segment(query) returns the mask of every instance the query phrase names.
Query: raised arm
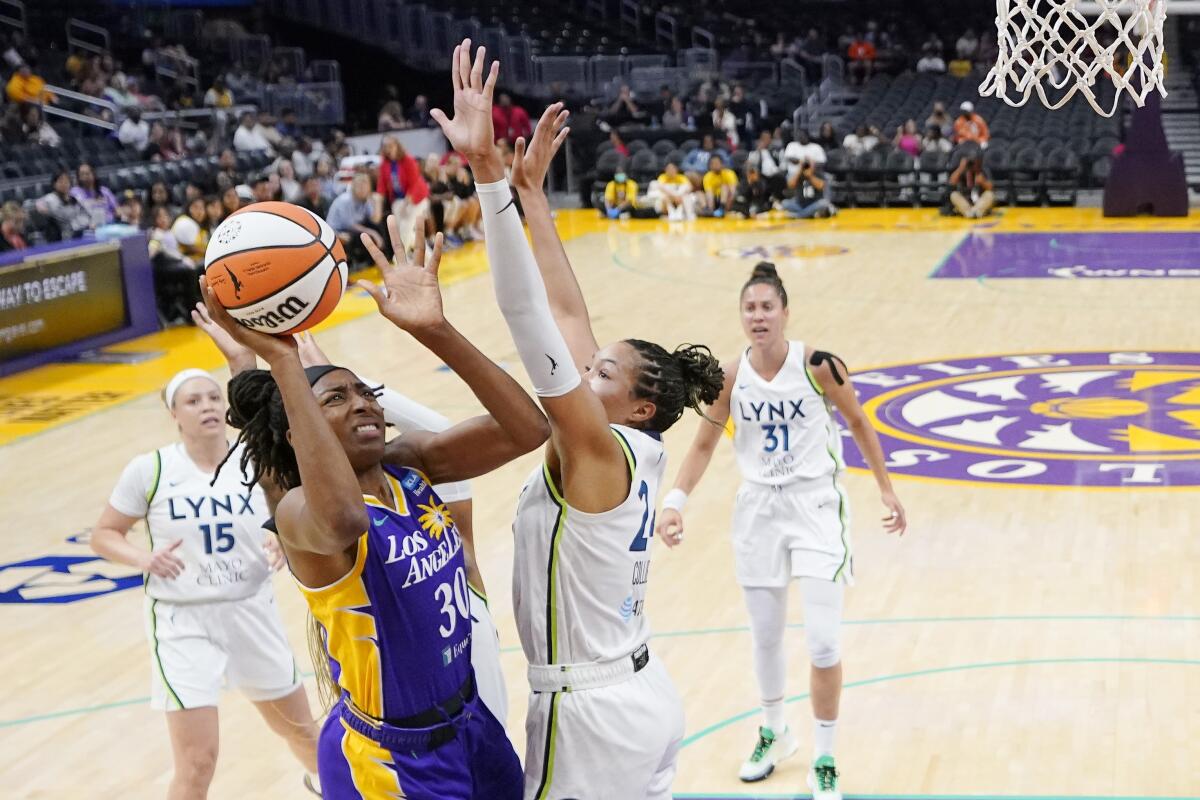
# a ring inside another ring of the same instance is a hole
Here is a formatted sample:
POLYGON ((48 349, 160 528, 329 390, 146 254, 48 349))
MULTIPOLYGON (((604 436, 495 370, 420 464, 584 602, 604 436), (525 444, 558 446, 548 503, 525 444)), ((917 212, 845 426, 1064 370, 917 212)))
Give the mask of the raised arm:
POLYGON ((737 369, 737 362, 723 365, 724 382, 720 396, 702 418, 691 446, 675 479, 674 486, 663 499, 656 530, 666 544, 673 547, 682 541, 684 532, 683 513, 688 497, 698 484, 711 461, 730 414, 730 400, 737 369))
POLYGON ((499 67, 494 62, 485 83, 483 78, 484 48, 480 48, 472 65, 469 39, 455 49, 452 70, 455 117, 449 120, 440 109, 432 113, 455 148, 466 155, 476 179, 485 229, 488 256, 497 302, 509 328, 520 357, 552 426, 553 455, 561 462, 563 488, 571 505, 581 511, 593 513, 609 510, 623 500, 628 490, 628 474, 621 448, 612 434, 602 402, 581 379, 580 371, 561 331, 555 323, 538 267, 525 236, 492 138, 491 99, 499 67))
MULTIPOLYGON (((201 288, 209 316, 237 342, 247 347, 266 361, 281 397, 290 429, 290 443, 295 455, 302 486, 291 490, 280 501, 276 513, 281 539, 290 547, 321 555, 342 555, 353 545, 369 523, 358 480, 341 444, 325 419, 309 385, 291 337, 275 337, 252 330, 237 323, 212 295, 205 278, 201 278, 201 288)), ((247 373, 240 380, 252 379, 253 373, 247 373)))
POLYGON ((414 431, 390 443, 384 460, 419 468, 436 484, 459 481, 482 475, 542 445, 551 433, 545 417, 516 381, 469 342, 444 318, 437 278, 441 258, 442 236, 438 234, 427 268, 423 217, 417 221, 413 265, 404 262, 404 249, 394 217, 389 217, 388 224, 396 260, 394 264, 365 236, 363 242, 384 277, 383 289, 363 280, 357 284, 371 294, 384 317, 407 332, 439 358, 468 385, 488 413, 438 432, 414 431))
POLYGON ((585 300, 554 223, 543 187, 548 168, 570 130, 565 124, 569 113, 559 101, 549 106, 542 115, 528 145, 522 137, 515 142, 511 181, 519 194, 532 241, 533 251, 554 318, 565 339, 578 368, 585 369, 598 349, 585 300))

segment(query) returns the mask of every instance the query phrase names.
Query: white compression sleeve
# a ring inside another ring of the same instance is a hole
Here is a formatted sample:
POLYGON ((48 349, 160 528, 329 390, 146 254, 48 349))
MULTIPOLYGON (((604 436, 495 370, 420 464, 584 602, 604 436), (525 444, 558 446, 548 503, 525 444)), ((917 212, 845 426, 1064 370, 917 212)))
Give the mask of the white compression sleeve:
MULTIPOLYGON (((442 432, 453 425, 450 420, 429 408, 391 389, 381 387, 377 399, 384 412, 385 421, 403 434, 412 431, 442 432)), ((440 484, 434 487, 439 497, 445 502, 455 502, 472 499, 472 490, 469 480, 440 484)), ((369 387, 381 386, 378 382, 360 374, 359 379, 369 387)))
POLYGON ((537 395, 544 397, 556 397, 566 394, 580 384, 581 378, 562 334, 553 318, 542 279, 519 218, 507 179, 491 183, 476 184, 481 207, 489 263, 498 304, 537 395))

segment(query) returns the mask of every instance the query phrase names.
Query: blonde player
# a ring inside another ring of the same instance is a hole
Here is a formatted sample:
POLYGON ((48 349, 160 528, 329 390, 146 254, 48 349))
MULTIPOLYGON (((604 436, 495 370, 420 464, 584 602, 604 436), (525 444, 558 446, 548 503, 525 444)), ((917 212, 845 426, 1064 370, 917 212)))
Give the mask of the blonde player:
POLYGON ((526 240, 501 161, 492 143, 491 100, 498 64, 483 80, 484 48, 471 63, 469 40, 453 54, 454 118, 433 112, 455 149, 467 155, 477 184, 497 301, 553 431, 544 462, 529 478, 519 499, 515 521, 514 609, 523 648, 529 661, 530 696, 526 727, 525 799, 635 800, 669 798, 683 729, 682 704, 662 664, 647 646, 649 628, 645 612, 655 500, 666 462, 660 437, 687 409, 717 400, 721 384, 720 366, 705 347, 683 346, 673 351, 631 338, 598 349, 584 302, 557 237, 541 185, 549 163, 567 131, 556 137, 553 129, 565 119, 556 103, 543 116, 527 155, 518 139, 512 173, 533 237, 537 262, 526 240))
POLYGON ((218 699, 222 686, 236 686, 252 701, 273 731, 283 737, 307 771, 304 784, 317 794, 316 753, 318 730, 275 604, 270 575, 283 562, 276 547, 273 565, 263 547, 274 542, 261 528, 269 513, 262 489, 245 487, 248 475, 227 466, 210 486, 214 471, 229 451, 225 420, 226 404, 219 385, 207 372, 191 368, 172 377, 162 396, 179 429, 180 441, 134 458, 124 470, 91 536, 91 548, 108 560, 142 569, 146 579, 145 626, 150 646, 153 708, 165 711, 176 766, 167 795, 172 800, 205 798, 215 770, 218 750, 218 699), (144 519, 149 539, 145 548, 127 541, 129 531, 136 521, 144 519))
POLYGON ((783 647, 789 583, 797 578, 804 598, 806 639, 811 659, 811 693, 814 716, 814 756, 807 780, 816 800, 841 800, 833 745, 842 683, 840 636, 844 588, 853 578, 848 499, 838 480, 844 468, 840 432, 830 407, 840 411, 873 473, 887 511, 885 531, 903 534, 906 526, 904 510, 893 491, 879 442, 858 402, 845 364, 837 357, 785 338, 788 296, 774 266, 765 262, 758 264, 741 291, 741 320, 750 345, 738 361, 725 365, 724 388, 702 424, 670 492, 665 497, 657 531, 671 547, 683 541, 683 507, 708 466, 726 421, 733 417, 736 458, 744 479, 736 498, 733 519, 734 565, 750 617, 763 718, 755 748, 738 773, 743 782, 766 779, 778 762, 796 753, 798 741, 786 724, 784 710, 786 665, 783 647))
MULTIPOLYGON (((500 662, 499 635, 491 616, 483 581, 475 556, 472 521, 472 490, 469 480, 435 485, 434 490, 447 505, 463 541, 472 626, 471 660, 480 697, 502 726, 506 723, 508 704, 507 691, 500 662)), ((395 391, 362 377, 367 386, 377 386, 376 399, 384 412, 385 422, 403 434, 414 431, 442 432, 451 426, 450 421, 438 413, 395 391)), ((197 303, 192 312, 193 321, 213 342, 224 356, 233 375, 258 367, 254 352, 237 342, 210 317, 204 303, 197 303)), ((294 336, 302 365, 307 368, 332 364, 309 331, 294 336)), ((272 511, 279 497, 267 498, 272 511)))

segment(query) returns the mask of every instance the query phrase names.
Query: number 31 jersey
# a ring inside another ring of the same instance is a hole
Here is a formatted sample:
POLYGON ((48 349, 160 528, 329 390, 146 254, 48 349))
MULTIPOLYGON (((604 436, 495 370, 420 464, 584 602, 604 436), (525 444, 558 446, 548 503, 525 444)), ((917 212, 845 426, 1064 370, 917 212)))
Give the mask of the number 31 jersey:
POLYGON ((734 428, 734 444, 737 461, 745 480, 755 484, 780 485, 832 476, 843 469, 841 434, 825 397, 807 367, 803 342, 793 341, 781 370, 769 381, 763 379, 751 366, 748 348, 741 356, 730 400, 730 413, 734 428))
POLYGON ((629 493, 621 504, 604 513, 586 513, 569 506, 544 464, 531 474, 521 493, 514 522, 515 556, 513 583, 514 609, 519 634, 528 662, 535 665, 593 663, 613 660, 629 655, 646 641, 650 633, 645 613, 657 495, 666 464, 665 452, 658 435, 612 424, 611 431, 626 456, 631 477, 629 493))
POLYGON ((111 507, 127 516, 144 518, 152 550, 162 550, 177 540, 183 541, 173 553, 185 564, 182 573, 173 580, 147 575, 146 594, 152 598, 165 602, 186 603, 238 600, 254 595, 271 574, 262 546, 265 533, 261 527, 269 515, 265 498, 259 486, 246 487, 247 476, 240 470, 241 447, 230 456, 211 487, 212 474, 201 469, 190 458, 183 444, 178 442, 134 458, 124 470, 109 500, 111 507))

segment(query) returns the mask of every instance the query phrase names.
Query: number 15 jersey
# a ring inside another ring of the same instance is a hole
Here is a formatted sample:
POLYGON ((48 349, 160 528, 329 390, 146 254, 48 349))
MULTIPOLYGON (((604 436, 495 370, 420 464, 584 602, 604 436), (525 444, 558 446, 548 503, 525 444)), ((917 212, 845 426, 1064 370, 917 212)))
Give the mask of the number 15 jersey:
POLYGON ((631 476, 629 493, 621 504, 604 513, 585 513, 569 506, 544 464, 528 478, 519 500, 514 522, 515 556, 513 583, 514 610, 519 634, 527 660, 534 665, 606 662, 629 655, 647 640, 650 631, 645 612, 657 495, 666 464, 665 452, 658 435, 612 424, 611 431, 626 456, 631 476))
POLYGON ((764 379, 751 366, 748 347, 740 359, 730 401, 730 413, 734 428, 734 444, 737 461, 745 481, 776 486, 828 477, 844 469, 841 436, 827 401, 806 364, 804 343, 792 340, 783 366, 770 382, 764 379))

